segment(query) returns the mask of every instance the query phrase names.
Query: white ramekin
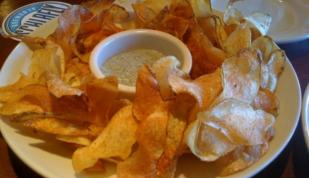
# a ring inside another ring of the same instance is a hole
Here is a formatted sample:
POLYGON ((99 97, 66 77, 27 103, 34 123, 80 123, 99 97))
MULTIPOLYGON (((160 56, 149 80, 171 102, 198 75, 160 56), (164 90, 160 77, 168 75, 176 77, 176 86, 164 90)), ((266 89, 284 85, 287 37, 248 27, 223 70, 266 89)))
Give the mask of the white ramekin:
MULTIPOLYGON (((118 54, 129 50, 143 48, 156 50, 162 53, 167 56, 169 55, 174 56, 180 61, 181 65, 180 69, 189 74, 192 64, 192 59, 191 54, 189 50, 185 44, 180 40, 173 36, 167 33, 159 31, 146 29, 135 29, 133 30, 129 30, 117 33, 106 38, 99 43, 97 45, 94 49, 91 54, 89 63, 91 72, 98 78, 104 78, 105 76, 102 72, 100 68, 104 63, 108 59, 118 54)), ((118 85, 120 93, 126 96, 134 96, 135 92, 135 86, 130 86, 122 84, 118 85)))

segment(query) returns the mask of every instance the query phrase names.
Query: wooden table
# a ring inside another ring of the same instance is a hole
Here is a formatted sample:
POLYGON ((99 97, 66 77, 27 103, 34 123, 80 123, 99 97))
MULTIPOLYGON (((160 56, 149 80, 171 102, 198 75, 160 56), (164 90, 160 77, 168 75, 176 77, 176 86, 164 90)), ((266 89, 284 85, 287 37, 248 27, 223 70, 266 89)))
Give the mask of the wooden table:
MULTIPOLYGON (((270 165, 255 177, 258 178, 274 178, 279 177, 284 178, 297 177, 309 177, 309 153, 305 146, 301 125, 299 122, 296 132, 286 149, 281 153, 277 159, 273 161, 270 165)), ((7 146, 1 135, 0 136, 0 178, 29 177, 41 177, 29 168, 20 160, 15 155, 7 146)), ((303 92, 309 80, 309 39, 300 42, 282 45, 280 47, 285 50, 297 73, 301 86, 303 92)), ((38 2, 35 0, 14 0, 0 0, 0 22, 2 23, 4 17, 11 11, 23 5, 28 4, 31 2, 38 2)), ((0 67, 10 53, 18 43, 13 40, 0 37, 0 67)), ((65 2, 74 3, 78 3, 80 2, 71 0, 65 2)))

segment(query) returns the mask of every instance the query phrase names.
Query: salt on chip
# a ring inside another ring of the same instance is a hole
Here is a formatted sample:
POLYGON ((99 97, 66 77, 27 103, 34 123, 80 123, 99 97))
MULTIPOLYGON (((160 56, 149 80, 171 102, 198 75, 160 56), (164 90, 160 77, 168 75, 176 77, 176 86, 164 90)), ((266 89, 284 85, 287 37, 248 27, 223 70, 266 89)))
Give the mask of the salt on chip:
POLYGON ((123 108, 116 113, 107 126, 102 132, 89 146, 77 149, 74 153, 72 159, 74 168, 76 172, 80 172, 85 169, 93 166, 99 159, 118 158, 123 160, 127 158, 131 154, 131 150, 133 145, 136 141, 136 135, 137 124, 135 120, 132 115, 132 104, 123 108))
POLYGON ((240 100, 244 102, 251 103, 256 96, 259 90, 260 84, 260 63, 257 52, 253 50, 244 49, 240 51, 237 55, 229 58, 225 60, 222 66, 223 76, 223 89, 222 98, 232 98, 240 100))
POLYGON ((213 161, 230 152, 237 146, 252 146, 267 143, 268 139, 267 134, 272 127, 275 121, 275 117, 261 110, 255 110, 250 106, 252 105, 233 99, 223 101, 207 111, 201 112, 198 115, 198 120, 193 123, 186 132, 187 134, 186 140, 187 144, 193 153, 202 160, 207 161, 213 161), (209 131, 209 135, 205 134, 209 131))

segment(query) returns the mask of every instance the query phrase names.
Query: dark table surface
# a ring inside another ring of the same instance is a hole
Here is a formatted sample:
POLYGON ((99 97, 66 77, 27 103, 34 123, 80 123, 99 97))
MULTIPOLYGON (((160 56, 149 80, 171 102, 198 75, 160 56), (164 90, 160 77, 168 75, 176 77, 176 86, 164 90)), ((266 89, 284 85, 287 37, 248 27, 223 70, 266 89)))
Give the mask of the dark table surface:
MULTIPOLYGON (((258 178, 294 178, 292 177, 301 178, 305 178, 309 177, 309 153, 305 145, 301 126, 301 122, 299 122, 297 129, 290 142, 283 152, 266 168, 255 177, 258 178)), ((301 41, 288 44, 281 44, 280 47, 285 50, 288 57, 292 63, 294 68, 297 73, 303 94, 305 88, 309 81, 309 39, 301 41)), ((27 177, 41 177, 25 165, 7 146, 0 133, 0 178, 11 178, 18 177, 22 178, 27 177)), ((0 24, 6 15, 13 10, 23 5, 28 4, 31 2, 38 2, 34 0, 0 0, 0 24)), ((10 39, 6 39, 0 36, 0 67, 2 65, 10 53, 19 42, 10 39)), ((71 0, 65 2, 74 3, 78 3, 82 1, 75 1, 71 0)))

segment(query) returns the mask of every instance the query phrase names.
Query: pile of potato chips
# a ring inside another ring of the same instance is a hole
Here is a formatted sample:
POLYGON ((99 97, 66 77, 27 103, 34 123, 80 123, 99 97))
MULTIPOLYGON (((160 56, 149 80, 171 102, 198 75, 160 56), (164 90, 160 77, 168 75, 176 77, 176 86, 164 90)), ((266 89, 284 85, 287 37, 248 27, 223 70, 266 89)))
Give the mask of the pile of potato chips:
POLYGON ((73 5, 60 17, 58 29, 46 39, 23 37, 22 40, 34 51, 28 73, 22 75, 16 83, 0 88, 1 116, 38 131, 53 135, 57 140, 77 146, 72 158, 73 166, 76 172, 99 170, 104 171, 104 162, 108 161, 117 164, 117 174, 119 178, 142 177, 173 177, 177 166, 177 160, 184 154, 193 154, 202 161, 210 162, 221 167, 220 175, 229 175, 246 168, 256 162, 267 151, 269 142, 274 135, 274 125, 279 105, 275 92, 278 79, 283 69, 286 58, 284 52, 280 50, 270 37, 263 36, 258 29, 235 10, 232 2, 224 14, 213 11, 209 0, 152 0, 138 1, 132 4, 135 13, 130 13, 124 8, 115 4, 113 0, 92 0, 80 5, 73 5), (132 28, 145 28, 163 31, 171 34, 183 41, 189 48, 193 57, 193 66, 189 75, 179 69, 179 60, 169 57, 161 58, 152 66, 145 66, 140 69, 137 78, 135 99, 131 100, 119 96, 117 77, 110 76, 102 79, 95 79, 88 67, 89 54, 97 43, 112 34, 132 28))

